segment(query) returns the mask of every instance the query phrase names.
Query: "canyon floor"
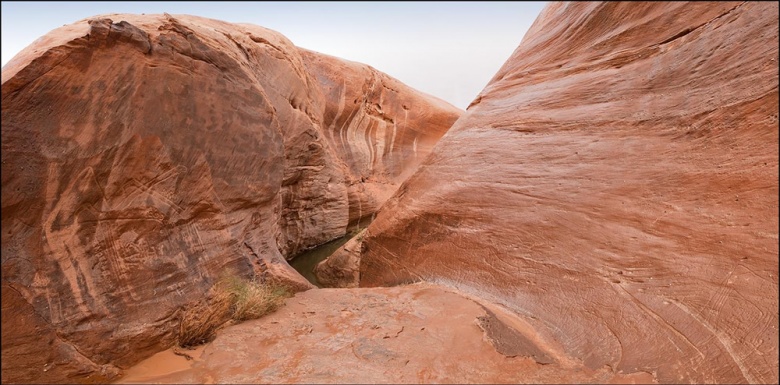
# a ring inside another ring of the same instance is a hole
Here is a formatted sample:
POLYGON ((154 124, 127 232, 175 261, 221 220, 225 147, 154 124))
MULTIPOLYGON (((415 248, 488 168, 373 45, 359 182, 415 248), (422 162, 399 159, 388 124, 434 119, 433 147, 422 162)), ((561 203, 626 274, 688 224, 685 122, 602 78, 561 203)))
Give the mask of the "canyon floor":
POLYGON ((172 349, 161 352, 131 368, 116 383, 555 383, 561 382, 632 383, 656 382, 652 374, 643 372, 625 374, 613 373, 609 366, 593 370, 565 357, 556 346, 538 338, 522 320, 501 307, 442 286, 425 282, 397 287, 341 289, 314 289, 296 294, 281 309, 263 318, 229 326, 219 331, 215 340, 194 350, 183 350, 191 359, 175 354, 172 349))

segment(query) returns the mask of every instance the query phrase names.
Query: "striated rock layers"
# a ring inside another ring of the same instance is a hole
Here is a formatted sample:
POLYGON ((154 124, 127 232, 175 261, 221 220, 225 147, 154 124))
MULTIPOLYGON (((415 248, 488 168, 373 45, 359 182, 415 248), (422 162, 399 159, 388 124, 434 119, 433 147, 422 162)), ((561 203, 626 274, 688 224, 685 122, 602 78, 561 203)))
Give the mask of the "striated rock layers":
POLYGON ((344 234, 349 224, 373 212, 411 172, 461 113, 456 107, 416 91, 367 66, 299 49, 282 35, 257 26, 232 24, 203 18, 165 15, 107 15, 60 28, 37 40, 2 69, 2 382, 105 380, 147 355, 170 346, 179 309, 201 298, 225 269, 282 281, 301 290, 311 287, 283 259, 344 234))
POLYGON ((659 382, 778 383, 778 3, 654 3, 552 3, 542 12, 515 52, 415 173, 384 206, 368 230, 360 265, 361 287, 421 280, 443 283, 507 306, 531 326, 524 332, 547 347, 551 357, 565 356, 594 370, 605 367, 616 373, 652 373, 659 382))

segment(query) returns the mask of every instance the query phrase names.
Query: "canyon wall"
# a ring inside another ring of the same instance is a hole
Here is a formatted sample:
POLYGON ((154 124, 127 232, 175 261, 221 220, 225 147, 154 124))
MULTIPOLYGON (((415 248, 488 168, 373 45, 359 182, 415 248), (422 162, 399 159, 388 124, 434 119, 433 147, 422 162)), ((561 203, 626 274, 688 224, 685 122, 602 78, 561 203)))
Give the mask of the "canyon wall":
POLYGON ((369 67, 297 48, 281 34, 257 26, 233 24, 191 16, 110 14, 85 20, 51 31, 19 54, 2 69, 2 382, 108 381, 131 364, 173 343, 180 310, 203 298, 222 272, 231 270, 243 276, 279 281, 298 291, 313 287, 285 263, 294 254, 345 234, 348 224, 374 212, 412 170, 463 111, 412 89, 369 67))
POLYGON ((564 357, 593 369, 607 368, 615 373, 650 373, 659 382, 778 383, 778 3, 753 2, 624 2, 549 3, 525 36, 518 48, 409 180, 387 201, 366 233, 360 265, 360 285, 365 287, 427 281, 449 285, 510 308, 527 322, 526 336, 552 357, 564 357))

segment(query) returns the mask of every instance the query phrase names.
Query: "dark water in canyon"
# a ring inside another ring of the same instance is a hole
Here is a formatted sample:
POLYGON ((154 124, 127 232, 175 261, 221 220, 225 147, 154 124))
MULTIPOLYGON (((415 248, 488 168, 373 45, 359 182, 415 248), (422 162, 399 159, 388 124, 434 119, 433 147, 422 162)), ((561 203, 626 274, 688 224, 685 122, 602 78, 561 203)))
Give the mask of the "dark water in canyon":
POLYGON ((356 224, 350 227, 346 235, 326 243, 304 252, 293 258, 289 263, 292 267, 309 281, 318 287, 323 287, 314 274, 314 269, 318 263, 327 258, 342 246, 350 239, 356 235, 359 231, 366 228, 374 218, 373 216, 363 218, 356 224))
POLYGON ((323 287, 319 282, 314 273, 314 269, 317 264, 332 254, 348 241, 355 233, 348 233, 347 235, 324 244, 302 253, 289 262, 291 266, 295 269, 309 281, 318 287, 323 287))

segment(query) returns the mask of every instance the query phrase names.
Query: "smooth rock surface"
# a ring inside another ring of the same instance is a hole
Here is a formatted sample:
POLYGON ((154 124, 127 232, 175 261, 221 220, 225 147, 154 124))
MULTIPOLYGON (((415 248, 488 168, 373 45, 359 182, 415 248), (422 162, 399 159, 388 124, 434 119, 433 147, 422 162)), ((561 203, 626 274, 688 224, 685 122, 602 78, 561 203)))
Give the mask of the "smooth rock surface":
POLYGON ((91 18, 52 31, 21 52, 2 70, 2 253, 3 297, 2 382, 105 380, 143 358, 172 344, 181 308, 201 299, 222 272, 231 269, 246 277, 254 273, 262 279, 282 281, 297 291, 313 287, 284 261, 303 250, 344 235, 351 220, 371 214, 398 186, 463 111, 412 89, 367 66, 299 49, 282 35, 258 26, 233 24, 191 16, 112 14, 91 18))
POLYGON ((543 351, 532 349, 525 336, 515 328, 523 324, 517 317, 497 306, 487 307, 452 290, 429 284, 416 284, 401 287, 361 289, 317 289, 297 294, 276 312, 262 318, 222 329, 213 342, 191 354, 194 358, 188 365, 164 352, 130 369, 117 383, 432 383, 559 383, 564 380, 580 383, 655 383, 653 376, 644 372, 616 376, 607 367, 591 370, 577 363, 558 359, 555 348, 543 345, 543 351))
POLYGON ((649 372, 664 383, 778 383, 778 4, 765 2, 644 2, 575 2, 548 4, 511 57, 415 173, 384 206, 368 230, 360 267, 360 286, 391 285, 421 280, 446 284, 506 306, 521 317, 540 340, 559 346, 565 356, 592 369, 607 367, 615 373, 649 372))

